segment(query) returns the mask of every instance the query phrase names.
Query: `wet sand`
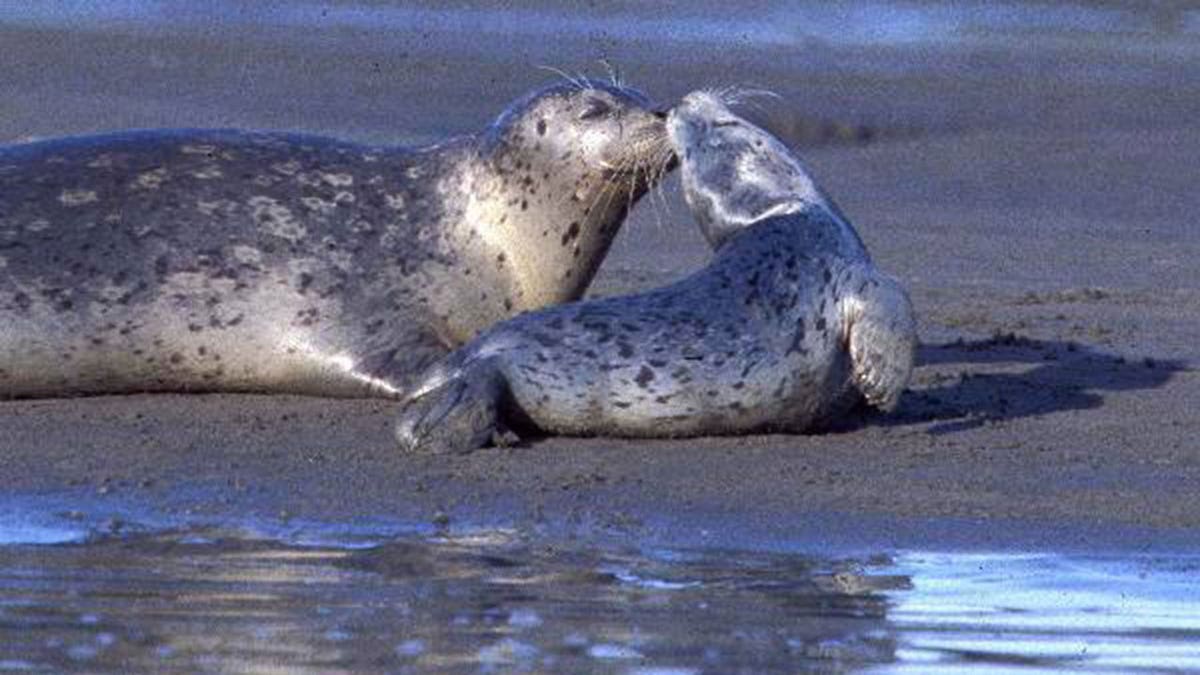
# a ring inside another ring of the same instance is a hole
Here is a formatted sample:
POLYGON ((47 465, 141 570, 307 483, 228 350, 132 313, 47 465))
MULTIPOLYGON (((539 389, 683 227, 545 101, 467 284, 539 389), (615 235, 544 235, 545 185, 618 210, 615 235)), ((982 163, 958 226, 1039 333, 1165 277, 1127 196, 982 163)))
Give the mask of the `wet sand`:
MULTIPOLYGON (((586 69, 601 51, 621 57, 629 79, 663 100, 712 83, 752 81, 784 94, 763 113, 787 133, 804 140, 807 119, 833 120, 880 130, 874 143, 825 143, 804 153, 814 172, 855 223, 879 264, 908 284, 921 319, 920 367, 897 413, 854 420, 831 434, 660 441, 550 438, 448 458, 399 454, 390 440, 393 403, 258 396, 132 396, 0 403, 0 515, 55 527, 123 531, 184 523, 321 536, 494 527, 587 540, 800 550, 934 548, 1077 550, 1194 550, 1200 547, 1199 375, 1200 255, 1195 159, 1200 153, 1199 68, 1180 59, 1058 48, 1013 55, 993 45, 944 53, 912 48, 812 45, 803 50, 741 44, 720 55, 706 49, 657 63, 649 47, 614 37, 560 45, 553 64, 586 69)), ((477 128, 515 94, 548 79, 533 67, 548 54, 508 42, 486 58, 406 36, 390 44, 376 32, 264 30, 258 42, 240 42, 236 31, 88 29, 0 26, 0 61, 19 64, 0 76, 8 113, 0 120, 0 139, 139 126, 236 126, 303 129, 374 141, 420 139, 477 128)), ((606 295, 653 286, 696 269, 708 255, 671 186, 664 205, 640 204, 592 289, 606 295)))

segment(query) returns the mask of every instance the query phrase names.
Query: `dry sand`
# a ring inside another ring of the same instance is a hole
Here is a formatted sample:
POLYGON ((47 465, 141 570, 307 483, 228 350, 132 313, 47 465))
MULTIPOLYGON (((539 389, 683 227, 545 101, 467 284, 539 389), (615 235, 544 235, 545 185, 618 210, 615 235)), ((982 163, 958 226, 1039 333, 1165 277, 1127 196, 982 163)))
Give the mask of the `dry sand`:
MULTIPOLYGON (((1200 153, 1200 67, 1161 57, 1057 50, 1013 52, 993 48, 944 52, 811 46, 803 52, 741 46, 721 54, 706 50, 656 63, 654 49, 613 38, 607 43, 564 44, 555 61, 583 67, 603 48, 622 57, 630 79, 663 99, 712 82, 753 81, 784 93, 787 103, 768 103, 767 118, 796 137, 803 119, 822 118, 878 128, 882 139, 868 144, 826 145, 804 153, 814 171, 858 227, 879 264, 907 283, 921 318, 920 366, 897 414, 857 419, 831 434, 655 441, 551 438, 449 458, 403 455, 392 446, 392 403, 257 396, 133 396, 0 403, 0 510, 110 529, 185 523, 330 534, 485 526, 614 541, 813 550, 915 548, 1200 549, 1200 433, 1197 327, 1200 310, 1200 196, 1195 163, 1200 153)), ((512 95, 545 80, 531 65, 545 55, 505 43, 487 58, 400 36, 394 45, 376 33, 262 31, 254 42, 237 32, 6 27, 0 33, 3 109, 0 139, 137 126, 223 125, 306 129, 368 140, 419 139, 477 128, 512 95)), ((672 188, 664 205, 641 204, 607 261, 593 292, 607 294, 656 285, 700 266, 708 255, 672 188)))

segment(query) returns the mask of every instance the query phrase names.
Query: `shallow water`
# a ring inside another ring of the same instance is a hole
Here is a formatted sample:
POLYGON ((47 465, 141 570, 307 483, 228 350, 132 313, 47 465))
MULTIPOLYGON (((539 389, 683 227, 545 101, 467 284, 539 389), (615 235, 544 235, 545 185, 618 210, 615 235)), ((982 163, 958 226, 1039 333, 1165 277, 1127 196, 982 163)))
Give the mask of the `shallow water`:
POLYGON ((107 670, 256 672, 483 671, 631 672, 656 673, 877 670, 887 672, 1083 670, 1120 672, 1200 668, 1200 557, 1084 557, 917 553, 835 560, 796 555, 719 551, 618 551, 531 541, 505 533, 298 545, 213 531, 102 538, 88 543, 0 546, 0 671, 62 672, 107 670))

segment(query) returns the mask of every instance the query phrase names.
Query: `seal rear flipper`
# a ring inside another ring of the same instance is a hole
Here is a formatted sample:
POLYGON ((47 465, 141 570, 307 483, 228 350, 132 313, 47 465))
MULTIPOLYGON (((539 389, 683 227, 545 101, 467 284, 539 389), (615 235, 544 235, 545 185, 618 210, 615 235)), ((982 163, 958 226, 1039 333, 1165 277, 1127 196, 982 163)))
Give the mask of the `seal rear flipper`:
POLYGON ((449 452, 466 452, 488 445, 498 432, 498 407, 501 385, 499 373, 489 362, 474 362, 464 369, 447 367, 443 361, 431 368, 404 402, 395 429, 397 439, 403 450, 440 453, 449 452))
POLYGON ((858 280, 858 292, 843 299, 843 313, 850 355, 853 381, 869 404, 884 411, 894 410, 909 380, 914 365, 917 339, 915 317, 907 294, 895 279, 874 270, 865 270, 858 280))

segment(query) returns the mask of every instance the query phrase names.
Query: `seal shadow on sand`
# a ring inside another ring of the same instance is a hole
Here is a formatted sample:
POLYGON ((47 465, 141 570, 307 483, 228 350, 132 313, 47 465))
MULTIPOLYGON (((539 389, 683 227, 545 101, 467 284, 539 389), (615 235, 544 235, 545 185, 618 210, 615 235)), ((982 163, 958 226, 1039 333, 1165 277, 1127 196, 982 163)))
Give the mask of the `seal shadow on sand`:
POLYGON ((1181 361, 1141 358, 1133 360, 1073 342, 1034 339, 1007 333, 986 339, 921 345, 918 352, 918 364, 913 387, 902 397, 900 407, 890 415, 863 412, 845 421, 849 426, 838 425, 838 430, 850 431, 864 424, 894 426, 933 423, 927 432, 936 435, 965 431, 994 422, 1066 411, 1096 408, 1103 404, 1106 392, 1157 388, 1188 367, 1181 361), (1034 363, 1039 365, 1020 372, 973 372, 971 366, 1001 368, 1034 363), (932 367, 936 369, 933 373, 920 371, 932 367))

